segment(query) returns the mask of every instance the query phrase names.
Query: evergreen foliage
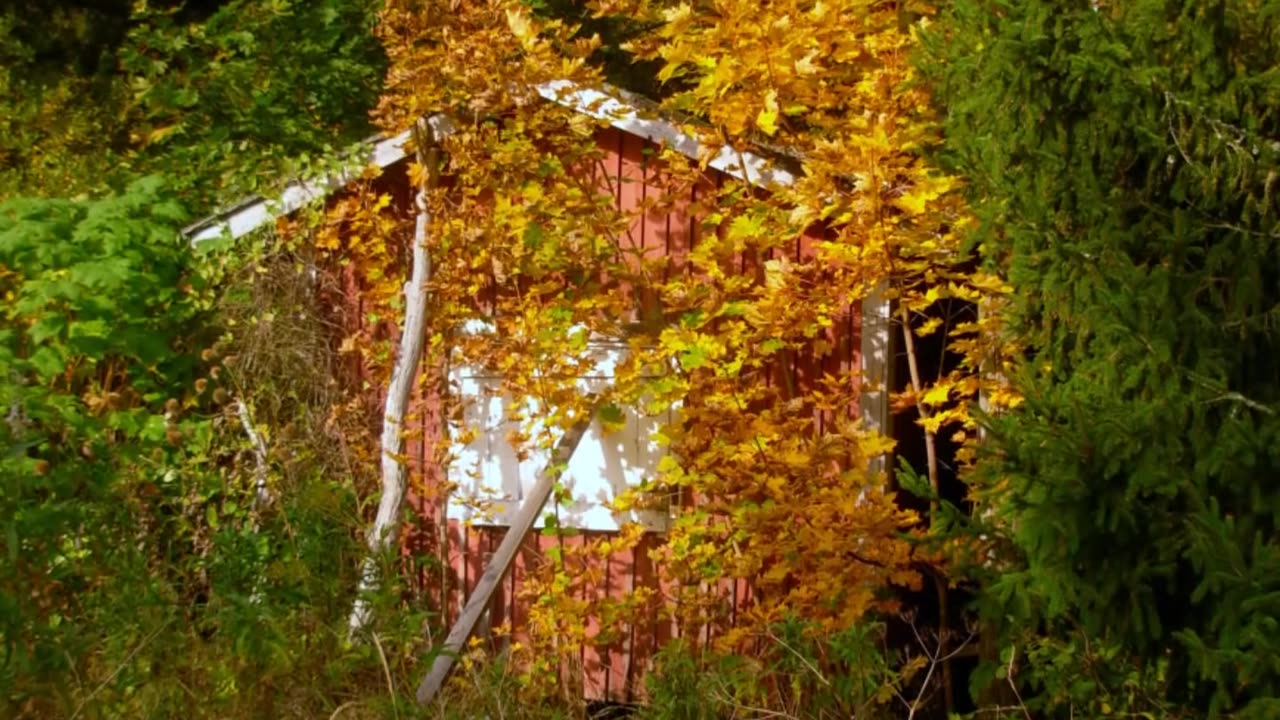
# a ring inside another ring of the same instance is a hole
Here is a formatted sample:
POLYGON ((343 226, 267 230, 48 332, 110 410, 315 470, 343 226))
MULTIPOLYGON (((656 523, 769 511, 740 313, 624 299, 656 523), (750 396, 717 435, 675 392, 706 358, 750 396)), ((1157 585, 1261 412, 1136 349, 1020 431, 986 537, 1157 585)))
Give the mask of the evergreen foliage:
POLYGON ((979 490, 1025 562, 990 587, 1002 619, 1038 622, 1052 634, 1079 630, 1114 643, 1148 666, 1168 661, 1168 696, 1211 716, 1236 709, 1258 717, 1280 714, 1280 504, 1280 336, 1280 234, 1277 230, 1280 140, 1280 2, 1244 0, 1134 0, 1127 2, 957 0, 932 31, 925 67, 946 109, 944 158, 966 177, 982 227, 976 238, 985 260, 1005 274, 1015 290, 1005 329, 1029 350, 1010 378, 1025 396, 1023 405, 990 421, 990 449, 979 475, 979 490))

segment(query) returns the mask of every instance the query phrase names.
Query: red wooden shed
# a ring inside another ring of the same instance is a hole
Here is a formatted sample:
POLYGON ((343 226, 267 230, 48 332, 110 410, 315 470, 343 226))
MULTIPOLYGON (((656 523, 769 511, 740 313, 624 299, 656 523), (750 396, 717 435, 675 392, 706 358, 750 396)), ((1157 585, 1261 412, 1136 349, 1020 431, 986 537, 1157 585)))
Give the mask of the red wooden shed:
MULTIPOLYGON (((450 378, 466 409, 461 420, 475 436, 455 446, 451 468, 434 467, 430 450, 449 430, 429 386, 418 389, 416 421, 408 447, 410 463, 420 469, 428 484, 449 478, 471 496, 480 496, 498 509, 482 518, 467 503, 453 503, 443 510, 411 492, 409 501, 427 523, 446 517, 452 583, 442 603, 447 623, 452 623, 471 594, 546 457, 518 457, 506 447, 503 399, 484 393, 492 381, 480 368, 454 367, 450 378)), ((703 223, 692 208, 699 189, 665 204, 662 211, 636 212, 666 188, 655 180, 657 148, 664 146, 696 160, 702 151, 699 141, 637 99, 611 87, 596 89, 552 83, 539 89, 545 99, 602 121, 594 139, 606 158, 607 177, 596 178, 601 192, 634 218, 627 234, 644 252, 677 257, 698 244, 703 223)), ((670 515, 661 511, 615 512, 606 505, 615 494, 652 471, 662 453, 648 438, 656 419, 628 415, 621 431, 606 434, 594 422, 570 459, 566 483, 574 497, 560 523, 581 530, 569 543, 616 533, 623 522, 639 522, 646 534, 638 546, 605 558, 598 592, 618 595, 642 586, 661 587, 648 551, 660 543, 670 515)), ((800 380, 828 374, 864 384, 855 413, 870 429, 888 429, 887 378, 889 337, 888 304, 875 292, 859 306, 848 308, 823 339, 825 351, 797 361, 800 380)), ((694 633, 704 642, 716 631, 711 626, 683 627, 663 617, 656 605, 627 628, 612 627, 609 643, 586 643, 580 661, 582 691, 587 699, 630 702, 641 696, 642 681, 656 650, 672 637, 694 633)), ((359 148, 350 169, 317 181, 293 183, 276 199, 253 198, 186 229, 194 243, 229 234, 236 238, 348 185, 370 163, 403 183, 409 133, 373 140, 359 148)), ((529 611, 518 599, 524 575, 556 539, 529 532, 488 605, 484 627, 511 626, 517 634, 529 611)), ((704 180, 709 189, 733 176, 762 189, 794 182, 794 175, 755 153, 724 150, 707 161, 704 180)), ((594 347, 596 367, 583 381, 584 389, 608 381, 619 350, 603 342, 594 347)), ((751 584, 743 579, 718 589, 731 613, 750 602, 751 584)), ((805 236, 796 241, 793 260, 805 259, 816 236, 805 236)), ((404 542, 412 546, 433 533, 408 529, 404 542)), ((814 418, 819 433, 830 414, 814 418)), ((587 627, 589 639, 601 630, 597 624, 587 627)), ((448 119, 437 117, 430 120, 445 128, 448 119)))

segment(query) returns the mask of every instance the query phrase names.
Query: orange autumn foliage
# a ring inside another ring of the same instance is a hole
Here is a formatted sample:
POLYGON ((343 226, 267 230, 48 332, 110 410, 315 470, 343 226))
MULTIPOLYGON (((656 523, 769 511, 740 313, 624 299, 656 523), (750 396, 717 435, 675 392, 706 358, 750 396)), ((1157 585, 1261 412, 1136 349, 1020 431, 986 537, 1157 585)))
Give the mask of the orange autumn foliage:
MULTIPOLYGON (((859 0, 759 3, 749 0, 673 4, 641 0, 598 0, 593 10, 651 27, 628 45, 638 58, 657 60, 674 91, 663 103, 686 116, 709 150, 759 148, 790 158, 801 170, 795 184, 760 190, 731 179, 715 186, 705 166, 668 150, 656 158, 665 187, 648 206, 622 212, 596 180, 598 121, 539 98, 536 87, 553 80, 599 85, 602 71, 591 62, 600 41, 562 22, 540 18, 515 0, 389 0, 380 27, 392 66, 378 118, 387 130, 402 131, 421 116, 444 111, 456 118, 456 131, 441 140, 447 181, 431 194, 429 357, 483 364, 503 379, 503 390, 547 409, 542 432, 529 431, 526 443, 548 446, 571 416, 590 411, 574 380, 589 365, 584 338, 604 337, 626 342, 631 350, 602 401, 658 409, 679 405, 679 418, 660 432, 671 451, 652 482, 621 503, 674 501, 681 511, 653 559, 675 594, 665 597, 665 610, 690 627, 725 620, 716 585, 740 578, 752 582, 754 602, 723 641, 728 645, 792 612, 830 632, 893 606, 892 586, 918 587, 917 554, 907 536, 927 532, 925 519, 902 508, 872 461, 892 450, 892 442, 861 424, 856 366, 800 382, 793 370, 801 360, 822 367, 832 352, 832 326, 847 322, 868 294, 879 291, 910 316, 949 296, 990 303, 1005 289, 988 276, 964 271, 957 235, 968 221, 954 180, 932 171, 919 152, 936 142, 926 89, 916 86, 908 59, 915 29, 933 10, 921 3, 896 5, 859 0), (684 256, 652 257, 628 245, 627 230, 635 216, 699 186, 700 242, 684 256), (480 318, 496 332, 464 335, 458 328, 480 318), (804 237, 806 253, 790 253, 804 237)), ((651 597, 611 599, 592 589, 591 557, 638 543, 639 531, 633 530, 553 557, 523 587, 534 599, 521 647, 534 671, 550 671, 589 641, 585 617, 614 618, 633 611, 651 597)), ((900 399, 922 411, 925 431, 975 433, 969 409, 982 387, 978 371, 991 356, 984 319, 953 331, 969 359, 963 368, 914 388, 900 399)), ((345 237, 321 234, 320 243, 348 255, 373 286, 373 306, 392 313, 400 281, 379 274, 393 265, 372 240, 390 237, 377 198, 363 197, 341 207, 345 237)))

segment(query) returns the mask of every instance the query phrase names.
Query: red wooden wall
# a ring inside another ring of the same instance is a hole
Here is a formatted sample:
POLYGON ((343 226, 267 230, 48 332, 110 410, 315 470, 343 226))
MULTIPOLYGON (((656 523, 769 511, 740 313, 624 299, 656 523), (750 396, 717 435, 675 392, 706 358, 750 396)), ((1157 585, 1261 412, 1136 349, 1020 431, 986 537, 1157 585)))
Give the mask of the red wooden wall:
MULTIPOLYGON (((404 533, 405 550, 411 558, 435 555, 443 544, 447 553, 447 567, 417 566, 420 597, 432 598, 442 612, 445 626, 451 625, 505 533, 504 528, 470 527, 444 519, 443 471, 433 457, 444 427, 439 408, 443 378, 429 366, 423 370, 408 437, 408 455, 415 470, 409 500, 420 521, 404 533)), ((660 591, 635 623, 621 629, 617 642, 587 643, 568 685, 580 684, 586 699, 630 702, 642 699, 644 676, 651 667, 654 653, 673 637, 682 637, 700 645, 711 641, 722 626, 683 627, 662 609, 670 605, 672 587, 662 587, 648 552, 663 542, 659 534, 648 533, 636 549, 613 553, 604 564, 603 581, 592 591, 617 596, 639 587, 654 587, 660 591)), ((725 177, 709 170, 704 182, 670 204, 671 209, 638 213, 620 242, 643 253, 645 257, 669 257, 668 272, 686 272, 683 259, 706 231, 692 207, 698 198, 706 198, 725 177)), ((612 192, 617 208, 630 214, 665 191, 655 147, 643 139, 612 128, 598 132, 597 140, 605 155, 605 177, 595 178, 603 192, 612 192)), ((859 363, 858 312, 853 305, 826 337, 830 350, 787 354, 785 360, 800 387, 817 381, 825 374, 854 380, 859 363)), ((514 565, 490 604, 487 628, 509 624, 518 635, 530 609, 518 599, 521 583, 545 556, 545 551, 557 541, 578 546, 603 533, 585 533, 560 540, 534 533, 526 539, 514 565)), ((750 582, 738 579, 709 590, 721 595, 727 625, 753 600, 750 582)), ((401 207, 410 208, 408 186, 403 168, 392 168, 379 180, 380 190, 391 192, 401 207)), ((738 259, 739 271, 763 279, 763 262, 771 258, 743 256, 738 259)), ((799 238, 790 252, 797 262, 810 254, 816 233, 799 238)), ((352 317, 360 319, 358 288, 348 283, 349 307, 354 304, 352 317)), ((830 418, 816 412, 815 425, 819 432, 830 418)), ((601 630, 594 620, 588 623, 589 638, 601 630)), ((375 413, 380 422, 381 397, 375 413)), ((490 638, 498 646, 505 640, 490 638)))

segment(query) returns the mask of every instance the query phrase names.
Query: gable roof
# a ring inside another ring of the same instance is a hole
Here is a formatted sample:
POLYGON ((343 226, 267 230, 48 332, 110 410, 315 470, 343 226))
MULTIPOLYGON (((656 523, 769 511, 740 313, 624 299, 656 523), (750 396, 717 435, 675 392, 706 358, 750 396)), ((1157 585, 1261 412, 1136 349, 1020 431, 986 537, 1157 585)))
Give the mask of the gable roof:
MULTIPOLYGON (((352 183, 371 163, 382 170, 407 158, 410 133, 406 131, 393 136, 375 136, 344 152, 344 168, 316 180, 301 180, 289 183, 276 199, 252 196, 183 229, 183 233, 194 244, 228 234, 236 239, 352 183)), ((664 145, 698 162, 704 145, 646 99, 606 84, 598 88, 586 87, 563 80, 540 85, 536 90, 544 98, 582 114, 607 121, 613 128, 664 145)), ((890 335, 890 305, 879 285, 861 303, 861 372, 871 385, 860 397, 862 419, 869 429, 888 429, 888 343, 890 335)), ((797 175, 757 153, 724 147, 707 162, 709 167, 758 187, 794 184, 797 175)), ((426 119, 438 135, 447 134, 454 124, 447 116, 438 113, 426 119)), ((884 469, 884 458, 873 460, 873 467, 884 469)))
MULTIPOLYGON (((290 182, 277 197, 250 196, 183 229, 183 234, 194 244, 229 234, 231 238, 238 238, 350 184, 370 165, 384 169, 408 157, 409 130, 392 136, 375 136, 356 145, 343 154, 341 169, 320 178, 290 182)), ((668 147, 691 159, 700 160, 704 145, 645 98, 606 84, 597 89, 561 80, 544 83, 536 88, 540 96, 582 114, 606 121, 616 129, 668 147)), ((724 147, 708 161, 709 167, 756 186, 791 185, 795 180, 794 174, 756 153, 724 147)), ((451 119, 441 113, 426 118, 436 134, 447 134, 452 127, 451 119)))

